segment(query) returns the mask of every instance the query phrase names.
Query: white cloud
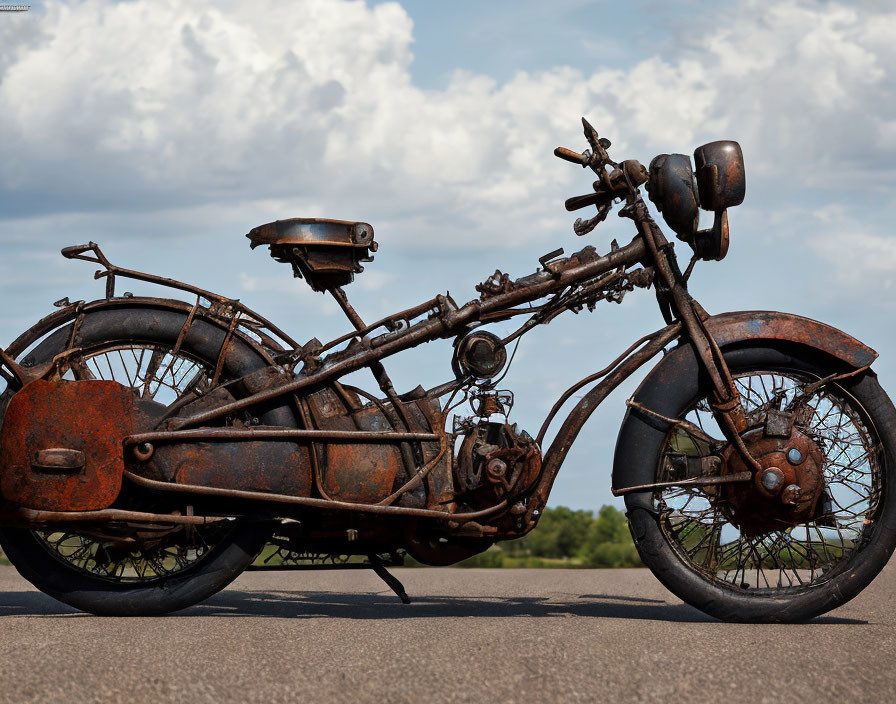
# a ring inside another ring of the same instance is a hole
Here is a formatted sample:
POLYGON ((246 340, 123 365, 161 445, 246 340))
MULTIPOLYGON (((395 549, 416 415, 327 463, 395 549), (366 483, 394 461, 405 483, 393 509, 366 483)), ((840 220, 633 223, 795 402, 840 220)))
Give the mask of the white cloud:
POLYGON ((581 147, 575 121, 581 112, 618 143, 617 157, 632 147, 684 151, 699 141, 729 134, 743 139, 751 169, 769 172, 785 161, 798 162, 810 182, 823 186, 833 165, 892 172, 894 96, 882 90, 896 55, 896 14, 862 12, 833 4, 779 3, 773 7, 749 1, 725 10, 725 22, 706 20, 715 29, 671 57, 646 57, 626 70, 597 69, 592 75, 561 67, 520 74, 502 85, 484 75, 458 71, 442 91, 420 90, 411 82, 413 23, 398 4, 311 0, 286 4, 265 0, 254 3, 89 0, 75 4, 49 2, 28 32, 14 35, 4 26, 0 95, 2 185, 27 213, 50 208, 70 209, 75 198, 88 210, 145 209, 268 198, 292 207, 311 201, 341 212, 320 213, 359 219, 399 212, 408 217, 461 210, 458 236, 472 243, 497 240, 500 230, 513 229, 515 244, 537 237, 540 228, 566 226, 558 201, 588 183, 575 170, 547 161, 551 149, 562 139, 581 147))
POLYGON ((826 262, 833 279, 834 289, 825 286, 836 295, 893 308, 888 296, 868 296, 883 289, 891 289, 896 283, 896 238, 852 217, 841 206, 831 206, 819 210, 807 218, 814 226, 806 240, 810 248, 826 262))

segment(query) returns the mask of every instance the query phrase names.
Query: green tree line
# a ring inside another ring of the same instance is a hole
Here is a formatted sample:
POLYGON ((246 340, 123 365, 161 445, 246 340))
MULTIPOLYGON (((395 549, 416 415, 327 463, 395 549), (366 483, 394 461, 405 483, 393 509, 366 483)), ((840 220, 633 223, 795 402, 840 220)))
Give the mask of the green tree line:
POLYGON ((643 567, 631 537, 624 514, 611 506, 603 506, 595 515, 592 511, 574 510, 561 506, 545 509, 536 528, 520 539, 498 543, 487 551, 462 562, 457 566, 477 567, 643 567))

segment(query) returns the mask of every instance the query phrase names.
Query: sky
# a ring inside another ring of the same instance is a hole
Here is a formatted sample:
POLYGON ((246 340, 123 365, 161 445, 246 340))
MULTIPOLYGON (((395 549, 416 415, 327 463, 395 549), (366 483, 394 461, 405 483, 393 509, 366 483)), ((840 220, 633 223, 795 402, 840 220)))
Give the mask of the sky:
MULTIPOLYGON (((732 241, 726 260, 697 265, 690 290, 711 313, 754 309, 787 311, 823 320, 858 337, 882 353, 875 367, 885 389, 896 391, 896 245, 893 177, 896 164, 896 12, 890 2, 756 2, 534 0, 268 1, 87 0, 80 2, 32 2, 29 13, 0 13, 0 317, 0 345, 6 345, 63 297, 89 300, 104 295, 90 265, 61 259, 59 248, 93 239, 114 263, 177 278, 244 300, 300 340, 329 339, 350 329, 336 307, 242 237, 253 226, 288 217, 326 217, 371 222, 381 248, 348 290, 350 301, 370 321, 448 290, 460 304, 476 297, 474 287, 498 267, 516 277, 536 270, 538 257, 560 246, 570 253, 590 244, 605 252, 613 238, 624 244, 634 235, 630 222, 612 216, 587 237, 576 238, 562 201, 591 189, 587 172, 551 156, 556 145, 582 150, 581 115, 613 142, 611 157, 648 162, 657 153, 685 153, 713 139, 736 139, 744 149, 747 177, 747 200, 729 213, 732 241)), ((593 313, 569 314, 525 336, 503 385, 517 393, 511 418, 534 435, 551 405, 566 387, 612 360, 635 339, 663 325, 652 292, 638 291, 593 313)), ((549 504, 591 509, 613 503, 609 477, 616 434, 636 376, 609 398, 586 425, 557 480, 549 504)), ((450 343, 443 340, 385 362, 400 391, 450 379, 450 343)))

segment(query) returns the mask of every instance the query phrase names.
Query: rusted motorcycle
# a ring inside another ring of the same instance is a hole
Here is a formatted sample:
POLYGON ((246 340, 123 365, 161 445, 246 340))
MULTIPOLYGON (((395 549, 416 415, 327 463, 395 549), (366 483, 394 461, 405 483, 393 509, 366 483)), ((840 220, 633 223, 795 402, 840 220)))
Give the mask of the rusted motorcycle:
POLYGON ((406 602, 403 586, 386 570, 409 555, 427 565, 447 565, 534 530, 566 454, 592 412, 625 378, 664 352, 627 404, 616 447, 612 481, 614 495, 624 496, 630 528, 644 564, 677 596, 717 618, 740 621, 802 621, 827 611, 857 595, 883 567, 896 544, 896 410, 870 369, 877 353, 845 333, 813 320, 774 311, 709 314, 687 291, 694 264, 726 257, 729 234, 727 211, 745 198, 742 149, 732 140, 705 144, 693 155, 660 155, 646 168, 633 159, 615 163, 607 153, 611 144, 582 119, 589 149, 581 153, 558 147, 556 156, 594 171, 593 192, 566 201, 568 211, 595 205, 596 215, 573 226, 579 236, 594 230, 615 206, 637 229, 630 243, 600 253, 591 245, 566 258, 560 249, 544 256, 536 273, 514 279, 498 270, 477 287, 479 297, 461 306, 445 294, 370 324, 361 319, 343 290, 378 249, 369 223, 294 218, 261 225, 247 234, 253 248, 264 245, 316 291, 334 296, 353 329, 332 341, 299 343, 270 321, 238 302, 195 286, 113 265, 95 243, 64 248, 63 256, 99 264, 106 296, 93 302, 67 301, 0 352, 5 381, 0 459, 0 545, 22 575, 45 593, 94 614, 160 614, 193 605, 223 588, 245 569, 373 568, 406 602), (498 386, 521 335, 567 311, 593 310, 599 301, 619 301, 629 290, 653 287, 666 326, 636 341, 608 366, 584 378, 560 397, 534 438, 508 421, 514 395, 498 386), (453 339, 452 379, 434 388, 397 392, 382 362, 386 357, 439 338, 453 339), (181 290, 188 301, 115 294, 122 278, 181 290), (640 193, 641 186, 692 256, 684 271, 640 193), (572 395, 590 386, 543 452, 549 426, 572 395), (345 375, 367 368, 380 390, 374 394, 346 382, 345 375), (516 331, 501 338, 486 325, 522 319, 516 331), (711 227, 698 229, 699 209, 713 212, 711 227))

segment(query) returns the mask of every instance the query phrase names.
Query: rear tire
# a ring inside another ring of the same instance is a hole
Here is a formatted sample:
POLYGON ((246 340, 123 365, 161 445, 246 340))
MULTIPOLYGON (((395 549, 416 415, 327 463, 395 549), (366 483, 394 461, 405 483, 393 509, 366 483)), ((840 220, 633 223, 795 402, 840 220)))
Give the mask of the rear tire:
POLYGON ((7 528, 0 531, 0 545, 11 562, 23 577, 44 593, 77 609, 104 616, 148 616, 161 615, 192 606, 206 599, 227 586, 253 561, 270 536, 270 530, 259 524, 237 526, 195 565, 172 575, 140 583, 108 581, 72 567, 53 555, 35 530, 23 528, 7 528))
MULTIPOLYGON (((164 614, 194 605, 226 587, 253 561, 270 536, 270 527, 260 522, 230 521, 197 527, 195 532, 175 533, 163 547, 141 548, 139 542, 130 555, 119 546, 62 524, 39 531, 26 528, 0 528, 0 545, 19 573, 41 591, 73 607, 99 615, 144 616, 164 614), (61 536, 75 547, 59 548, 52 536, 61 536), (120 559, 107 563, 110 552, 120 559)), ((166 308, 137 305, 101 310, 87 314, 79 326, 73 346, 84 351, 69 358, 73 361, 64 378, 111 378, 144 394, 155 391, 154 398, 173 397, 180 388, 206 373, 210 379, 216 367, 216 356, 226 338, 226 330, 198 315, 173 356, 187 317, 186 313, 166 308)), ((265 366, 269 363, 245 342, 234 336, 221 369, 221 380, 241 377, 265 366)), ((26 356, 29 367, 50 361, 67 348, 73 325, 66 326, 49 335, 26 356)), ((258 414, 266 424, 294 427, 295 419, 290 407, 271 405, 258 414)), ((0 420, 12 394, 6 392, 0 400, 0 420)), ((145 509, 134 496, 127 508, 145 509)))

